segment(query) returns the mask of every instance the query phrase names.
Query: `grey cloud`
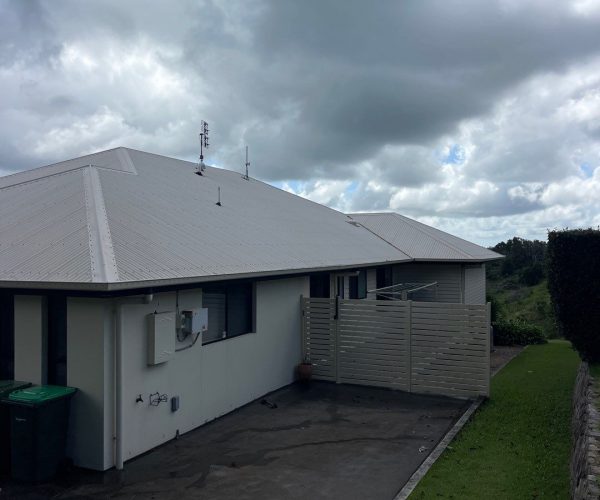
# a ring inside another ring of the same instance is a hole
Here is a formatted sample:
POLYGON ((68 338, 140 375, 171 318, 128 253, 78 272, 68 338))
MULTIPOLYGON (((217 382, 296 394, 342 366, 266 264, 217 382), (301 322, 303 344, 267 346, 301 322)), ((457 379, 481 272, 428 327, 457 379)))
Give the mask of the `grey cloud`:
POLYGON ((351 2, 342 8, 335 2, 270 2, 254 26, 253 51, 240 63, 234 59, 224 75, 218 67, 209 66, 212 82, 235 80, 224 85, 236 87, 235 108, 221 116, 224 125, 233 129, 233 120, 244 121, 246 106, 253 117, 278 123, 276 136, 261 136, 263 130, 256 128, 246 133, 261 158, 258 173, 268 179, 320 176, 339 178, 353 174, 352 163, 372 157, 386 144, 423 143, 455 131, 460 120, 485 114, 515 84, 538 72, 562 70, 574 62, 598 52, 600 32, 595 21, 576 17, 565 11, 566 5, 548 9, 539 4, 510 9, 499 2, 424 2, 414 3, 380 2, 377 9, 367 8, 361 2, 351 2), (281 115, 285 103, 291 103, 299 109, 298 117, 281 115))
POLYGON ((231 169, 242 168, 244 145, 249 143, 253 176, 269 181, 302 180, 308 185, 316 181, 354 180, 356 190, 333 201, 356 210, 381 210, 389 208, 395 194, 408 187, 415 191, 414 201, 403 208, 422 215, 437 213, 435 199, 466 193, 479 180, 489 181, 498 188, 494 195, 472 196, 471 202, 444 205, 448 217, 522 214, 540 209, 534 202, 508 196, 508 188, 522 182, 549 182, 578 172, 577 161, 597 162, 599 117, 556 117, 557 109, 598 89, 599 82, 581 77, 593 73, 593 58, 600 56, 600 18, 574 15, 569 2, 385 1, 369 4, 357 1, 196 1, 166 2, 144 0, 89 2, 68 0, 15 2, 0 0, 0 86, 3 98, 0 108, 0 168, 16 170, 119 144, 187 158, 197 157, 199 120, 208 119, 212 130, 208 160, 231 169), (468 143, 469 153, 457 185, 442 171, 436 153, 450 143, 468 143), (100 65, 92 71, 63 65, 64 49, 75 46, 100 65), (152 84, 171 76, 182 88, 155 93, 152 84), (143 60, 126 66, 132 56, 143 60), (575 90, 556 88, 556 81, 575 90), (372 188, 370 180, 384 188, 372 188))
POLYGON ((47 65, 51 59, 60 52, 60 43, 56 40, 54 31, 47 20, 48 12, 41 2, 37 0, 18 2, 13 2, 9 0, 0 0, 0 66, 11 65, 17 63, 25 64, 40 63, 47 65))

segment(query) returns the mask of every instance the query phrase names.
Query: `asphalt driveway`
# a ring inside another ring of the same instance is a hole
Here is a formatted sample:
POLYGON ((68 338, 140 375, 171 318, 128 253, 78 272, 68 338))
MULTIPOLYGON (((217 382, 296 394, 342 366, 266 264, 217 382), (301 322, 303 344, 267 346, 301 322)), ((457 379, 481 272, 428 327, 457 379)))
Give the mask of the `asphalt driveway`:
POLYGON ((382 389, 313 382, 309 388, 294 384, 269 395, 265 404, 259 400, 125 464, 125 471, 100 473, 71 469, 52 483, 34 487, 9 484, 3 484, 0 498, 63 498, 248 499, 392 499, 437 443, 468 406, 468 402, 440 397, 420 396, 382 389))

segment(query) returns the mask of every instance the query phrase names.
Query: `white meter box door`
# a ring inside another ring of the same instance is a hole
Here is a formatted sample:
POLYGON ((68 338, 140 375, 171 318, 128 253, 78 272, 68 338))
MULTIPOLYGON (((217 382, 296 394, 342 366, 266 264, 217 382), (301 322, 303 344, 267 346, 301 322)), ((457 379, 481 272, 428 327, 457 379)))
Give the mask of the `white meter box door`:
POLYGON ((173 357, 175 350, 175 340, 176 334, 175 317, 175 313, 171 312, 165 312, 163 313, 155 313, 148 315, 148 356, 147 361, 148 365, 157 365, 168 361, 173 357))

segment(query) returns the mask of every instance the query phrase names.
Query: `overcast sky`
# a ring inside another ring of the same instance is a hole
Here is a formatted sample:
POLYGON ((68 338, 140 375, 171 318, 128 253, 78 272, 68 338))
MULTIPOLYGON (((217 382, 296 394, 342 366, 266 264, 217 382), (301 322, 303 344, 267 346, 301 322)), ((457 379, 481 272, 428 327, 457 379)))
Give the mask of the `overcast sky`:
POLYGON ((68 1, 0 0, 0 173, 6 174, 117 146, 125 146, 196 161, 200 120, 209 121, 211 140, 207 163, 242 172, 245 144, 249 144, 252 176, 345 212, 394 210, 487 246, 513 236, 546 239, 546 229, 600 225, 600 0, 409 1, 257 1, 68 1))

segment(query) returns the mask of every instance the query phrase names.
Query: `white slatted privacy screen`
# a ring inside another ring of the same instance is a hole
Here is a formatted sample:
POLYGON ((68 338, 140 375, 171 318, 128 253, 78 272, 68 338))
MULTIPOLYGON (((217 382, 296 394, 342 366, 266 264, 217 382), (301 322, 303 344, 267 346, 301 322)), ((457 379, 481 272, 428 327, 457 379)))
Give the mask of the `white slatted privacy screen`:
POLYGON ((313 364, 313 378, 337 382, 386 387, 407 391, 469 398, 481 395, 489 396, 490 370, 490 304, 475 305, 405 301, 339 299, 336 307, 336 299, 316 299, 302 298, 303 320, 303 352, 313 364))

